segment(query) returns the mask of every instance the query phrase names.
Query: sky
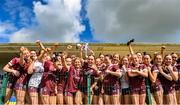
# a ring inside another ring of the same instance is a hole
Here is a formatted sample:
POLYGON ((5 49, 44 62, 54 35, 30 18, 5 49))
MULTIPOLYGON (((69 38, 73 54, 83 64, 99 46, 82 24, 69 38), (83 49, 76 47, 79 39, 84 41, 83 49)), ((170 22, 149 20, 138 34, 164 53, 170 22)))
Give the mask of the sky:
POLYGON ((0 0, 0 43, 8 43, 31 42, 35 42, 36 40, 40 40, 43 42, 71 42, 76 43, 80 42, 103 43, 107 42, 110 43, 125 43, 130 39, 134 38, 136 42, 155 43, 180 43, 180 0, 0 0))

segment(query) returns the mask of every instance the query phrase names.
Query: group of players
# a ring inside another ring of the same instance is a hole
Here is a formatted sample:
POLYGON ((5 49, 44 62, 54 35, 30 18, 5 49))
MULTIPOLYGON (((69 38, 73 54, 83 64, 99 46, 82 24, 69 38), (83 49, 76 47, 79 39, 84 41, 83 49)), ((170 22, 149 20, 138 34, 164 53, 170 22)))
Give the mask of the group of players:
POLYGON ((143 54, 139 52, 134 54, 130 41, 128 44, 131 53, 126 56, 120 57, 120 55, 116 53, 112 55, 110 54, 99 54, 99 56, 95 58, 93 51, 91 50, 89 55, 83 57, 83 47, 79 45, 80 53, 79 57, 75 55, 69 55, 65 52, 54 53, 54 52, 58 46, 57 44, 50 48, 45 48, 41 42, 37 40, 36 44, 40 47, 39 52, 32 50, 31 51, 24 47, 20 47, 20 56, 12 59, 9 63, 4 66, 3 70, 8 73, 9 77, 6 90, 6 95, 4 101, 5 104, 8 104, 9 99, 14 91, 16 98, 16 103, 21 105, 26 103, 35 105, 40 104, 67 104, 71 105, 76 104, 78 105, 87 104, 88 100, 88 84, 87 78, 90 77, 91 81, 90 88, 91 96, 90 100, 92 104, 117 104, 115 105, 124 104, 145 104, 146 94, 146 80, 151 82, 150 83, 151 92, 156 104, 171 104, 173 105, 180 104, 180 66, 177 61, 178 57, 177 53, 172 53, 164 56, 164 47, 162 47, 160 53, 155 53, 152 58, 151 55, 146 53, 143 54))

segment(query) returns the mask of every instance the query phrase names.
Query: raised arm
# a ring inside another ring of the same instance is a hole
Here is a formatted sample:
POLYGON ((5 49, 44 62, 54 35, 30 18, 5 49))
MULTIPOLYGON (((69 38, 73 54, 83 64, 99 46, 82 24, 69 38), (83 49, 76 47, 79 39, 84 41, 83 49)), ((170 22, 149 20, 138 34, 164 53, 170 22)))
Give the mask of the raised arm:
POLYGON ((76 48, 79 49, 79 56, 81 60, 82 63, 84 63, 83 54, 83 46, 81 44, 77 44, 76 48))
POLYGON ((54 43, 54 44, 51 48, 50 55, 54 55, 53 54, 58 47, 59 44, 58 43, 54 43))
POLYGON ((163 59, 164 57, 164 52, 166 47, 164 46, 161 47, 161 52, 160 53, 162 57, 163 59))
POLYGON ((37 59, 41 62, 43 62, 44 54, 47 52, 45 50, 41 50, 40 54, 37 59))
POLYGON ((23 46, 21 46, 20 51, 20 60, 19 64, 23 67, 25 62, 24 59, 24 54, 23 54, 25 50, 25 47, 23 46))
POLYGON ((36 43, 42 50, 46 50, 46 49, 42 43, 41 44, 40 40, 37 40, 36 43))
POLYGON ((90 55, 96 56, 95 55, 95 54, 93 50, 89 49, 88 49, 90 53, 90 55))
POLYGON ((40 48, 41 49, 40 54, 37 58, 38 60, 42 62, 44 55, 47 51, 47 50, 42 43, 38 40, 37 39, 36 43, 40 48))
POLYGON ((64 55, 62 55, 61 60, 62 58, 62 62, 63 68, 64 66, 67 70, 68 68, 66 61, 66 56, 64 55))
POLYGON ((127 42, 127 45, 129 49, 131 55, 135 54, 134 53, 134 52, 131 45, 132 43, 133 41, 134 43, 134 39, 131 39, 131 40, 127 42))

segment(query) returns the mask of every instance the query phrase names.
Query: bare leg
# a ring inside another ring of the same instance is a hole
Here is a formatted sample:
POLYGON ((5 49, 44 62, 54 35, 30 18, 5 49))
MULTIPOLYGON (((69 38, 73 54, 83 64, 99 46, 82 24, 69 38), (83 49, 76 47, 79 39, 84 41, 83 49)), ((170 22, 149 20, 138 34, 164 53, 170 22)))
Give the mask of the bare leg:
POLYGON ((132 96, 131 94, 132 104, 135 105, 139 105, 139 95, 137 94, 133 94, 132 96))
POLYGON ((107 104, 111 104, 110 101, 110 96, 108 95, 104 95, 104 103, 107 104))
POLYGON ((33 105, 37 105, 38 103, 38 93, 34 92, 30 93, 31 104, 33 105))
POLYGON ((174 105, 174 101, 173 103, 174 99, 172 98, 174 98, 172 93, 165 95, 165 101, 166 99, 165 103, 166 102, 165 104, 172 105, 174 105))
MULTIPOLYGON (((84 95, 84 104, 88 104, 88 96, 86 95, 84 95)), ((91 94, 91 98, 90 103, 92 103, 93 94, 92 96, 91 94)))
POLYGON ((141 105, 145 105, 146 94, 143 94, 139 95, 139 104, 141 105))
POLYGON ((83 98, 83 93, 81 91, 77 91, 76 93, 75 100, 76 105, 83 105, 82 96, 83 98))
POLYGON ((68 105, 73 105, 73 97, 71 96, 65 96, 65 103, 68 105))
POLYGON ((99 102, 99 96, 95 95, 93 97, 92 104, 98 104, 99 102))
POLYGON ((38 92, 38 104, 41 105, 42 105, 42 98, 40 94, 38 92))
POLYGON ((57 104, 59 105, 63 105, 64 101, 63 103, 64 99, 63 94, 57 94, 57 104))
POLYGON ((19 105, 24 105, 25 97, 25 90, 16 90, 16 100, 17 98, 16 104, 19 105))
POLYGON ((180 104, 180 90, 177 90, 176 93, 177 104, 180 104))
POLYGON ((55 105, 56 103, 56 96, 50 96, 49 99, 50 99, 49 102, 50 105, 55 105))
POLYGON ((127 104, 125 105, 130 104, 131 104, 131 99, 130 95, 124 95, 124 104, 127 104))
POLYGON ((173 94, 173 101, 174 103, 172 104, 177 105, 178 103, 177 102, 176 95, 176 91, 174 91, 173 94))
POLYGON ((99 98, 99 105, 103 105, 104 104, 103 99, 103 95, 100 95, 99 98))
POLYGON ((50 97, 49 95, 41 95, 41 100, 43 105, 49 105, 49 101, 50 97))
POLYGON ((162 90, 155 92, 153 95, 156 102, 156 104, 161 105, 163 105, 163 95, 162 90))
POLYGON ((26 91, 25 98, 25 104, 31 104, 31 102, 30 95, 28 91, 26 91))
POLYGON ((111 104, 116 105, 120 105, 119 96, 119 94, 115 95, 110 96, 111 104))
POLYGON ((6 95, 4 101, 5 104, 9 104, 7 103, 11 96, 12 96, 13 90, 9 88, 7 88, 6 91, 6 95))

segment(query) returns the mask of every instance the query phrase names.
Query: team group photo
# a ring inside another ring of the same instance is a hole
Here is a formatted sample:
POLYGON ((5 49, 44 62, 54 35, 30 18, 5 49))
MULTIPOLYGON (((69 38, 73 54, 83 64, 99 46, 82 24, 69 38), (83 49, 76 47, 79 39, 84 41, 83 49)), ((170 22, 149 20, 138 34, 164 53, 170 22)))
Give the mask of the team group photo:
POLYGON ((0 0, 0 90, 0 105, 180 105, 180 0, 0 0))

